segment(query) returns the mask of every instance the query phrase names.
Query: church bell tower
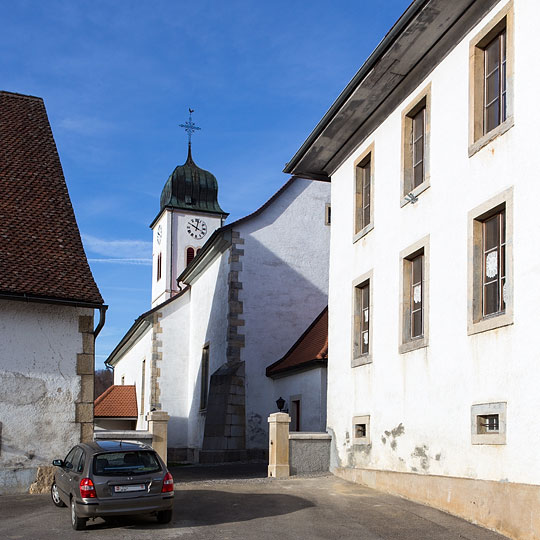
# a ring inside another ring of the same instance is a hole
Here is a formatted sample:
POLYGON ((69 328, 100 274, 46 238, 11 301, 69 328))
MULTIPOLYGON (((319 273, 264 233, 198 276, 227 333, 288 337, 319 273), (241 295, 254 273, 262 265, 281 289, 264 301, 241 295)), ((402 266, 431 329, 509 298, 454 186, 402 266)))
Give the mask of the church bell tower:
POLYGON ((177 166, 167 180, 160 196, 160 211, 150 226, 153 232, 152 308, 178 293, 176 279, 193 259, 204 244, 216 229, 220 228, 228 215, 221 208, 218 202, 218 186, 216 178, 213 174, 197 166, 192 158, 191 137, 194 132, 201 129, 192 122, 193 109, 189 109, 189 119, 185 124, 181 124, 188 134, 188 152, 186 162, 181 166, 177 166))

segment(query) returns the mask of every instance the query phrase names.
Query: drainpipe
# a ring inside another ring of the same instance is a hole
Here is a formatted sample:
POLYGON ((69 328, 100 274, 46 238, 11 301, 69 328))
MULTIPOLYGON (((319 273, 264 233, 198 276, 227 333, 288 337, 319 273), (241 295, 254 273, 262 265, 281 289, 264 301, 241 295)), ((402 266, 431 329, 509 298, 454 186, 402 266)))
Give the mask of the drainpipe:
POLYGON ((98 308, 100 315, 98 323, 93 333, 95 339, 97 338, 105 323, 106 316, 106 312, 108 308, 108 306, 107 305, 103 305, 98 308))

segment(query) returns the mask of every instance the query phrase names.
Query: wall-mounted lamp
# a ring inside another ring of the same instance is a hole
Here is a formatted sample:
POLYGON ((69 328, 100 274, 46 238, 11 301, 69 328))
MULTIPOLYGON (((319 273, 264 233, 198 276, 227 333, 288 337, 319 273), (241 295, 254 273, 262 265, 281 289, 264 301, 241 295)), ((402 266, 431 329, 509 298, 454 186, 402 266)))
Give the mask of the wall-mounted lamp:
POLYGON ((281 413, 285 406, 285 400, 281 397, 276 400, 276 404, 279 410, 281 413))

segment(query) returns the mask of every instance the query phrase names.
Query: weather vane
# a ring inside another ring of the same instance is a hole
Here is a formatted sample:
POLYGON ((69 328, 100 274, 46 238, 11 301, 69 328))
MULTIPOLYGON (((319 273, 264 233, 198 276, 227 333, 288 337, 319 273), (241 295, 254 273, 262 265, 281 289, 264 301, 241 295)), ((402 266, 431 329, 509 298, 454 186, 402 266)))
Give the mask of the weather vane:
POLYGON ((186 123, 182 124, 180 124, 180 127, 184 128, 188 135, 189 146, 191 146, 191 137, 194 132, 201 129, 200 127, 196 126, 194 122, 192 120, 192 114, 194 111, 193 109, 189 108, 189 119, 186 123))

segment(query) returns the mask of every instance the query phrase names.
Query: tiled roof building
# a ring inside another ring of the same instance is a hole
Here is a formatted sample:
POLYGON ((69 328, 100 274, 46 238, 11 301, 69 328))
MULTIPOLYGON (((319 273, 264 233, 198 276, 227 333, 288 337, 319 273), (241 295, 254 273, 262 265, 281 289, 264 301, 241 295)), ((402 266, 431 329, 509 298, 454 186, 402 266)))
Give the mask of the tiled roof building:
POLYGON ((94 403, 94 416, 97 418, 137 418, 138 411, 137 408, 136 389, 135 385, 112 385, 97 398, 94 403))
POLYGON ((41 98, 0 91, 0 254, 0 296, 18 298, 28 296, 55 301, 69 301, 92 305, 102 305, 103 300, 93 277, 86 258, 64 177, 62 168, 44 104, 41 98))

